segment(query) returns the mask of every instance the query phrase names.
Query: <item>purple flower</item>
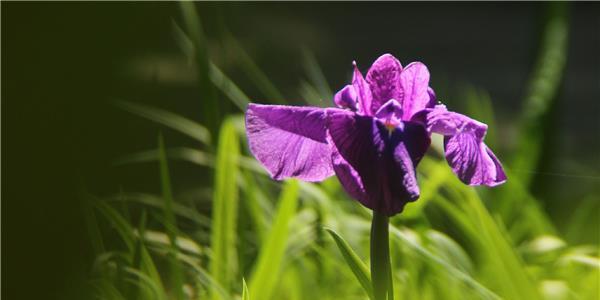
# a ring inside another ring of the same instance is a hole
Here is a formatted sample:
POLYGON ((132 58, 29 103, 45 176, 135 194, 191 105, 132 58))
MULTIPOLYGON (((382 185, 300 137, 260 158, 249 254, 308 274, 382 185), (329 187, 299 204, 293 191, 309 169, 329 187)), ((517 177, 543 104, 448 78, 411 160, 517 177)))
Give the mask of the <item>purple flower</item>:
POLYGON ((466 184, 494 186, 505 182, 506 176, 498 159, 484 143, 487 125, 460 114, 448 111, 444 105, 437 104, 435 93, 429 86, 429 72, 426 66, 419 62, 414 62, 403 68, 398 60, 390 54, 384 54, 375 61, 364 78, 355 63, 352 82, 340 90, 333 99, 338 108, 325 108, 250 104, 246 113, 246 126, 250 150, 276 180, 292 177, 307 181, 320 181, 335 174, 346 191, 366 207, 387 215, 393 215, 402 211, 405 203, 417 200, 420 193, 416 178, 415 168, 429 147, 431 132, 444 135, 445 156, 454 173, 466 184))

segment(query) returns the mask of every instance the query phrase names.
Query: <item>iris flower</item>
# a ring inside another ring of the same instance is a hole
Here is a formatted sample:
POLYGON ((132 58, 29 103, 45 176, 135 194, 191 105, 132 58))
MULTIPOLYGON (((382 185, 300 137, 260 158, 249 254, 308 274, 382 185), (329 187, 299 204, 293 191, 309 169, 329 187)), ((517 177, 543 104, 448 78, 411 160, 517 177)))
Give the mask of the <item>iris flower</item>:
POLYGON ((311 182, 321 181, 335 174, 348 194, 366 207, 384 215, 391 216, 402 211, 406 203, 417 200, 420 193, 415 169, 430 145, 430 137, 432 133, 444 135, 445 160, 464 184, 494 186, 505 182, 506 176, 498 159, 484 143, 487 125, 459 113, 448 111, 445 106, 437 102, 434 91, 429 86, 430 75, 426 65, 417 61, 403 67, 395 57, 386 53, 375 61, 364 78, 355 62, 352 82, 335 94, 333 101, 338 108, 305 107, 249 104, 246 114, 246 126, 250 150, 268 171, 274 179, 296 178, 311 182))

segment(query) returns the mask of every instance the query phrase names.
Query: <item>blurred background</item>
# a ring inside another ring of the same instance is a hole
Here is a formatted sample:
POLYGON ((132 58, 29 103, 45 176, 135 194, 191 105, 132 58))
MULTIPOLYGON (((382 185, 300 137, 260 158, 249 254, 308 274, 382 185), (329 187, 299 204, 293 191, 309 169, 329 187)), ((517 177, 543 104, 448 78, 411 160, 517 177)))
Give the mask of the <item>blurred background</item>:
MULTIPOLYGON (((431 240, 431 232, 444 234, 472 266, 461 271, 483 287, 472 292, 472 283, 444 295, 436 266, 412 266, 397 258, 399 300, 426 286, 417 297, 482 298, 487 293, 512 300, 531 292, 542 298, 583 299, 598 297, 598 263, 600 183, 600 55, 600 6, 596 3, 190 3, 2 3, 2 199, 2 295, 10 299, 149 298, 147 289, 158 290, 156 298, 240 297, 243 277, 265 297, 252 299, 313 299, 300 291, 286 292, 261 285, 260 258, 269 235, 253 222, 263 213, 270 215, 263 230, 269 232, 271 221, 277 222, 280 185, 271 182, 257 168, 246 147, 239 117, 246 102, 330 106, 332 94, 350 81, 353 59, 364 73, 380 54, 393 53, 404 65, 417 60, 427 64, 438 98, 455 111, 467 113, 490 124, 489 141, 509 172, 509 183, 495 190, 456 188, 483 204, 499 240, 508 249, 502 263, 515 262, 513 271, 527 271, 536 288, 511 294, 507 285, 490 283, 495 275, 502 277, 490 258, 481 258, 480 252, 497 244, 474 246, 465 228, 485 227, 458 199, 455 210, 442 203, 452 203, 453 194, 434 170, 445 163, 434 150, 423 166, 421 189, 431 188, 431 195, 393 221, 400 231, 412 233, 419 248, 444 258, 431 240), (217 187, 231 182, 238 197, 235 227, 237 268, 221 279, 210 250, 215 246, 214 198, 224 197, 217 187), (195 286, 193 276, 172 257, 174 236, 180 236, 199 249, 196 266, 211 279, 195 286), (585 265, 558 270, 565 255, 575 255, 585 265), (118 272, 123 264, 146 275, 134 280, 118 272), (146 241, 152 268, 134 263, 143 256, 146 241), (253 194, 260 208, 245 207, 253 194), (224 292, 215 297, 213 278, 224 292), (154 236, 139 239, 146 227, 154 236), (230 154, 241 166, 226 164, 230 154), (116 259, 102 254, 117 253, 126 258, 116 259), (130 284, 141 278, 154 284, 130 284), (464 208, 464 215, 444 216, 464 208), (461 232, 453 222, 464 223, 461 232), (410 282, 417 275, 423 280, 410 282)), ((334 268, 337 263, 348 272, 346 294, 329 295, 317 287, 321 299, 367 299, 330 238, 321 228, 326 225, 337 230, 366 262, 369 230, 352 228, 353 219, 369 220, 367 212, 345 196, 335 178, 321 185, 300 185, 301 198, 292 223, 300 229, 313 228, 312 240, 323 248, 283 242, 285 253, 282 271, 285 288, 295 279, 310 287, 311 268, 334 268), (332 206, 340 206, 349 219, 340 218, 336 208, 313 202, 305 190, 316 191, 332 206), (290 244, 305 250, 293 255, 290 244)), ((323 288, 337 280, 324 271, 323 288)), ((412 252, 399 241, 398 252, 410 256, 412 252)))

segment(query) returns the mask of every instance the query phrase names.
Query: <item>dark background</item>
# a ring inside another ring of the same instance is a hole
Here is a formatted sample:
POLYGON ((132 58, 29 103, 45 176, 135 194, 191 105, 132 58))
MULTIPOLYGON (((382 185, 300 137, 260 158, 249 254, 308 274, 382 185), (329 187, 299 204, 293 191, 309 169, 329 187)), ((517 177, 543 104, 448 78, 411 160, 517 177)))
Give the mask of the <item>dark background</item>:
MULTIPOLYGON (((79 194, 84 190, 101 195, 121 189, 158 191, 158 172, 153 163, 133 168, 113 166, 113 161, 122 155, 155 147, 159 127, 115 108, 110 101, 116 98, 156 105, 199 121, 200 100, 194 83, 194 72, 188 68, 173 37, 172 21, 180 22, 180 11, 175 3, 2 3, 2 294, 7 299, 60 298, 81 298, 85 293, 85 281, 93 258, 87 238, 79 194)), ((364 69, 383 52, 392 52, 405 64, 414 60, 423 61, 429 66, 438 95, 450 103, 459 103, 457 87, 467 83, 489 91, 497 115, 498 133, 508 145, 515 136, 514 117, 519 110, 536 56, 546 4, 540 3, 429 3, 197 3, 209 40, 217 44, 224 27, 229 30, 288 99, 300 99, 297 89, 299 79, 305 76, 302 67, 302 48, 312 49, 332 88, 339 88, 348 80, 353 59, 364 69)), ((573 3, 570 7, 571 23, 567 65, 555 110, 556 122, 548 147, 550 153, 538 170, 526 170, 540 173, 537 191, 554 220, 568 219, 571 206, 587 194, 598 194, 599 179, 600 95, 600 12, 598 3, 573 3)), ((225 58, 216 46, 210 48, 213 59, 255 102, 261 102, 260 93, 236 69, 236 62, 225 58)), ((175 165, 173 170, 184 177, 174 185, 188 185, 204 176, 183 165, 175 165)), ((167 144, 195 146, 194 142, 166 131, 167 144)))

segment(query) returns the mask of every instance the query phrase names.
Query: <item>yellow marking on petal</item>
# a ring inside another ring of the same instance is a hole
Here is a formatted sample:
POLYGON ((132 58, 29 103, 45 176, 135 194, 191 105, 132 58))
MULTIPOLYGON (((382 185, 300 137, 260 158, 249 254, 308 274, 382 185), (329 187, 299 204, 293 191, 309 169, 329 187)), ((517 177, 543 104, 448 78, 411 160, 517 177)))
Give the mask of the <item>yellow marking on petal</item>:
POLYGON ((388 132, 388 134, 390 137, 395 129, 395 126, 393 124, 386 122, 384 124, 388 132))

